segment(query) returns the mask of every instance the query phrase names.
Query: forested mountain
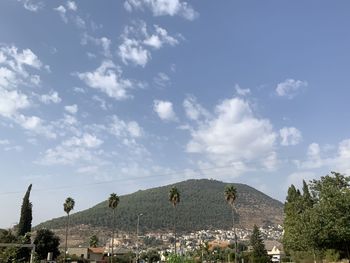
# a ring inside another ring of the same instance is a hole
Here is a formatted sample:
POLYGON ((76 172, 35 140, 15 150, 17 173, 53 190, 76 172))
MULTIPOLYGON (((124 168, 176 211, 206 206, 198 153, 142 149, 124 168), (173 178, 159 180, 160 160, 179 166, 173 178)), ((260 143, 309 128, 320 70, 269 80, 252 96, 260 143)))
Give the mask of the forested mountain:
MULTIPOLYGON (((167 230, 172 229, 173 215, 173 207, 168 200, 168 194, 171 187, 174 186, 180 191, 181 197, 181 201, 176 208, 177 212, 177 229, 180 231, 188 231, 204 229, 227 229, 232 227, 232 223, 231 210, 225 201, 224 196, 224 188, 228 183, 212 180, 202 179, 200 180, 189 180, 166 186, 154 188, 146 190, 140 190, 132 194, 125 195, 120 197, 120 202, 116 211, 116 216, 117 228, 120 230, 129 231, 135 228, 138 214, 142 213, 142 229, 146 231, 155 230, 167 230)), ((283 219, 283 205, 282 203, 247 185, 243 184, 233 184, 237 189, 238 198, 237 196, 236 204, 239 220, 238 226, 248 228, 252 228, 254 224, 261 226, 266 224, 271 225, 281 224, 283 219)), ((92 208, 70 215, 70 226, 84 224, 99 227, 107 227, 111 226, 112 220, 112 212, 108 205, 107 201, 103 201, 92 208)), ((36 228, 46 227, 54 229, 64 227, 66 221, 64 217, 60 217, 40 224, 36 228)))

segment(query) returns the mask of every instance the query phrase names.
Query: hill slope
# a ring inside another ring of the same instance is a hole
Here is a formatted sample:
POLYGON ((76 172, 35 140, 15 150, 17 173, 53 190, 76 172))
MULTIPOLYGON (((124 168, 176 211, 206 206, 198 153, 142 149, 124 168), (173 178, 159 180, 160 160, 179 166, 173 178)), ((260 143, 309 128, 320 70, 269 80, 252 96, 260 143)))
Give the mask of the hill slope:
MULTIPOLYGON (((168 192, 172 186, 176 186, 180 192, 181 196, 181 203, 176 207, 177 215, 177 229, 181 231, 188 231, 204 229, 227 229, 232 226, 231 211, 224 199, 223 191, 227 183, 212 180, 202 179, 200 180, 191 180, 185 181, 171 185, 139 191, 129 195, 121 196, 119 205, 117 209, 117 229, 127 231, 134 230, 136 226, 137 214, 143 213, 142 222, 142 228, 147 231, 156 230, 165 230, 172 229, 173 215, 173 208, 168 199, 168 192)), ((283 204, 280 202, 247 185, 241 184, 233 184, 237 189, 237 198, 236 205, 239 216, 239 227, 251 228, 255 224, 261 226, 265 224, 273 225, 282 223, 283 217, 283 204)), ((70 220, 70 225, 77 225, 84 224, 99 227, 111 227, 112 215, 111 211, 108 207, 107 201, 104 201, 91 208, 71 215, 70 220)), ((36 227, 59 228, 65 227, 65 218, 61 217, 42 223, 36 227)))

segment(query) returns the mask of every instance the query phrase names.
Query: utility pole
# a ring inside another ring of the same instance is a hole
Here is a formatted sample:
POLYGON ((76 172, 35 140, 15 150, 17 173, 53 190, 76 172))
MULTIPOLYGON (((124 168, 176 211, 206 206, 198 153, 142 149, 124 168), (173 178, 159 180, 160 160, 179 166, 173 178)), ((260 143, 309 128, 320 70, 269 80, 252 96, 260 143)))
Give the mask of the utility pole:
POLYGON ((139 261, 139 229, 140 217, 144 215, 141 212, 139 215, 138 213, 137 220, 137 230, 136 228, 137 232, 136 242, 137 254, 137 259, 136 263, 140 262, 139 261))

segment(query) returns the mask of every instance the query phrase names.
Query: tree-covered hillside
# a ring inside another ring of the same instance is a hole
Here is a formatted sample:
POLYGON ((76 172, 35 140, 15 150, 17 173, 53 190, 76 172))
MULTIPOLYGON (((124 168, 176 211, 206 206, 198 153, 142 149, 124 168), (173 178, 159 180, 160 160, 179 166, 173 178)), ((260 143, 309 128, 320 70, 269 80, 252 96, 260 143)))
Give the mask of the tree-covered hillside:
MULTIPOLYGON (((141 190, 131 194, 120 197, 120 202, 116 211, 116 215, 117 229, 128 231, 135 229, 138 214, 142 213, 141 223, 142 229, 147 231, 154 230, 167 230, 172 228, 173 207, 168 200, 168 194, 171 187, 176 186, 181 195, 181 201, 177 207, 177 229, 180 231, 188 231, 213 228, 216 229, 226 229, 232 227, 231 211, 224 198, 224 189, 227 183, 212 180, 202 179, 200 180, 190 180, 166 186, 145 190, 141 190)), ((236 203, 240 227, 252 228, 254 224, 261 226, 265 224, 281 224, 283 215, 283 206, 281 202, 277 201, 249 186, 242 184, 233 184, 237 189, 238 196, 236 203)), ((110 227, 112 222, 112 211, 108 207, 107 201, 104 201, 91 208, 71 215, 70 224, 73 225, 85 224, 95 226, 110 227)), ((41 223, 37 228, 45 227, 54 229, 64 227, 66 220, 62 217, 41 223)))

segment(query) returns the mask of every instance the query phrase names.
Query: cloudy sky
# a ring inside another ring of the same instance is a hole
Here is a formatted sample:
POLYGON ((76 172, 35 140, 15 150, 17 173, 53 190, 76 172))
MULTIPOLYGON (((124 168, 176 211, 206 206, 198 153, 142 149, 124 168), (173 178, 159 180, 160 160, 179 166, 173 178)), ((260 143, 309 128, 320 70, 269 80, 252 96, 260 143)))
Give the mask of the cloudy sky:
POLYGON ((113 192, 120 195, 193 178, 211 178, 228 182, 246 183, 283 202, 287 187, 292 183, 299 185, 302 179, 308 180, 322 176, 333 170, 345 173, 350 172, 350 74, 349 1, 283 1, 279 0, 255 1, 150 0, 86 1, 1 0, 0 5, 0 193, 0 227, 9 227, 18 222, 21 201, 28 185, 33 184, 31 199, 33 204, 34 224, 64 214, 62 205, 66 197, 71 196, 77 201, 75 211, 85 209, 105 199, 113 192))

